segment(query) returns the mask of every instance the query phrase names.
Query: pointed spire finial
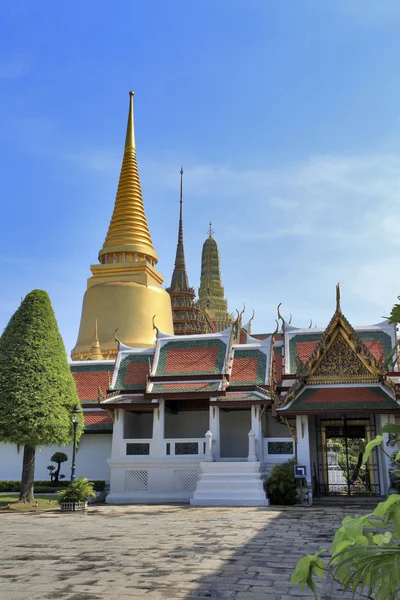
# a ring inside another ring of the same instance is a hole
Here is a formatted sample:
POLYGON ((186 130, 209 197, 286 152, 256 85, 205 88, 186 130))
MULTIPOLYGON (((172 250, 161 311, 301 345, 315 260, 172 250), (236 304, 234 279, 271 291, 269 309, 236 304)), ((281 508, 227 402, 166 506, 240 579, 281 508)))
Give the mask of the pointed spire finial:
POLYGON ((339 282, 336 286, 336 310, 337 312, 341 312, 340 297, 340 285, 339 282))
POLYGON ((209 228, 207 234, 208 232, 209 237, 212 237, 213 233, 214 235, 214 230, 212 228, 212 224, 211 219, 209 223, 209 228))
POLYGON ((125 148, 131 148, 135 149, 136 147, 135 143, 134 120, 134 110, 133 105, 134 93, 135 92, 131 91, 129 92, 130 98, 129 110, 128 117, 127 130, 125 144, 125 148))
POLYGON ((98 335, 98 326, 97 317, 95 320, 95 326, 92 341, 91 349, 90 354, 90 358, 93 360, 103 360, 103 356, 101 350, 98 335))

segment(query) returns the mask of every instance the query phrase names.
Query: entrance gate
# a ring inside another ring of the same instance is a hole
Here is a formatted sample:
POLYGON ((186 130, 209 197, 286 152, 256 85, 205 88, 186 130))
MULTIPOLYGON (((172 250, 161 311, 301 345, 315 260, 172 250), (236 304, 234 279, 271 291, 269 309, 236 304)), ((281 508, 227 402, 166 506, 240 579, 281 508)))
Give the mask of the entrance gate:
POLYGON ((380 495, 379 475, 376 451, 372 452, 368 461, 364 466, 361 462, 366 444, 374 437, 374 426, 370 419, 350 418, 343 418, 334 420, 320 420, 317 424, 318 446, 317 445, 318 464, 314 466, 314 495, 319 496, 337 495, 342 496, 363 496, 380 495))

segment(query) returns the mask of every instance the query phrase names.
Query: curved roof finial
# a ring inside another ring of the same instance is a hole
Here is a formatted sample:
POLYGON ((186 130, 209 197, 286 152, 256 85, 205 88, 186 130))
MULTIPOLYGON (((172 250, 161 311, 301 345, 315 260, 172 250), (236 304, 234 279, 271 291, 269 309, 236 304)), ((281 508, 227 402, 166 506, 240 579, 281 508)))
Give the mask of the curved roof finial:
POLYGON ((292 315, 293 314, 289 313, 290 315, 289 322, 287 323, 291 324, 292 320, 292 315))
POLYGON ((155 313, 152 318, 152 322, 153 330, 156 330, 156 337, 158 337, 159 331, 159 330, 155 324, 155 319, 157 315, 155 313))
POLYGON ((122 343, 121 342, 117 336, 117 334, 118 328, 116 328, 114 332, 114 339, 117 344, 118 342, 118 345, 122 343))
POLYGON ((340 297, 340 284, 339 282, 336 286, 336 310, 337 312, 341 312, 340 297))
POLYGON ((282 323, 282 332, 284 329, 284 324, 285 322, 280 312, 280 306, 283 304, 280 302, 277 307, 277 311, 278 319, 280 319, 282 323))
POLYGON ((279 330, 279 322, 276 318, 275 320, 276 324, 276 328, 274 332, 272 333, 272 337, 273 337, 278 334, 279 330))
POLYGON ((312 319, 310 319, 310 323, 309 328, 312 328, 312 319))

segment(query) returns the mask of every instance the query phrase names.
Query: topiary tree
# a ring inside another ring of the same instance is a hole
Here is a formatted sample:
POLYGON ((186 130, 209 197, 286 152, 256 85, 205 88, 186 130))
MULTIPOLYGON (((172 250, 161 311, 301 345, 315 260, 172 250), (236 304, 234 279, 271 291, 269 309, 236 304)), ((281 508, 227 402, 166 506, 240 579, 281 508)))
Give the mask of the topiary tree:
POLYGON ((57 452, 52 455, 51 459, 51 462, 55 462, 57 465, 57 470, 54 472, 53 477, 53 481, 58 482, 59 480, 61 465, 64 462, 68 461, 68 457, 65 453, 61 452, 57 452))
MULTIPOLYGON (((36 448, 43 446, 58 445, 62 446, 71 442, 73 438, 71 415, 72 409, 79 402, 74 381, 68 363, 65 349, 48 295, 42 290, 35 290, 28 294, 10 320, 0 339, 0 440, 24 446, 23 465, 20 492, 20 501, 31 502, 35 499, 33 493, 36 448)), ((81 413, 78 417, 78 440, 82 430, 83 418, 81 413)))

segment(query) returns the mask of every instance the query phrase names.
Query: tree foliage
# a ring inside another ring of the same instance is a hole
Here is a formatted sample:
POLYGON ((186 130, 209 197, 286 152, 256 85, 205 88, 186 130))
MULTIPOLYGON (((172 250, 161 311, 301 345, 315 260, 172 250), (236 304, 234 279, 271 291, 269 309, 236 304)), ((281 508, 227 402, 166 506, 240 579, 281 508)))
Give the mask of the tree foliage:
POLYGON ((294 476, 294 469, 295 459, 291 459, 283 463, 278 464, 274 466, 269 477, 266 482, 267 492, 272 504, 289 505, 294 505, 297 499, 296 488, 296 480, 294 476))
MULTIPOLYGON (((391 494, 385 502, 380 502, 372 514, 360 517, 346 516, 331 545, 331 558, 326 566, 320 555, 324 550, 302 558, 297 564, 291 582, 299 584, 302 590, 306 584, 311 590, 317 600, 317 588, 312 576, 324 577, 326 570, 339 582, 343 589, 352 591, 353 595, 358 592, 362 597, 377 600, 400 600, 400 494, 391 494)), ((387 454, 382 446, 384 438, 380 435, 366 445, 363 460, 364 465, 375 448, 379 447, 387 454)), ((396 436, 400 436, 400 425, 386 424, 381 431, 396 436)), ((393 458, 394 466, 400 469, 400 450, 393 458)), ((394 473, 400 476, 399 470, 394 473)))
POLYGON ((57 469, 52 476, 52 482, 53 480, 57 482, 58 482, 59 478, 63 478, 64 476, 60 476, 61 464, 64 462, 68 461, 68 457, 65 453, 61 452, 57 452, 52 455, 51 459, 51 462, 55 462, 57 465, 57 469))
POLYGON ((94 484, 84 477, 79 477, 75 482, 71 483, 69 487, 65 490, 60 493, 58 500, 59 504, 67 503, 80 502, 86 502, 90 496, 96 498, 96 493, 94 490, 94 484))
MULTIPOLYGON (((0 439, 7 442, 35 447, 53 445, 65 445, 72 440, 71 412, 75 405, 79 402, 74 381, 67 360, 66 352, 47 293, 40 290, 35 290, 28 294, 10 320, 0 339, 0 439)), ((78 437, 82 427, 82 415, 79 415, 78 437)))

